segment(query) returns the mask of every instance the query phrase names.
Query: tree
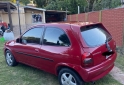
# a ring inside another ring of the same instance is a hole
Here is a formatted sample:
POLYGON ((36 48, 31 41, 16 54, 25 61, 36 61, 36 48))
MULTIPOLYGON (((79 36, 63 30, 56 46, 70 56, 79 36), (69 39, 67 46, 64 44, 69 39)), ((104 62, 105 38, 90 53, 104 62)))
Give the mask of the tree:
POLYGON ((47 4, 49 0, 33 0, 36 5, 37 3, 37 7, 41 7, 42 8, 46 6, 47 6, 47 4))
POLYGON ((12 3, 16 3, 16 0, 11 0, 12 3))
POLYGON ((48 2, 46 7, 44 8, 51 10, 62 10, 66 11, 66 10, 70 11, 71 14, 75 14, 78 13, 77 8, 78 10, 78 6, 80 6, 80 12, 84 12, 84 10, 85 12, 84 7, 86 7, 86 3, 87 5, 86 0, 49 0, 49 2, 48 2))
POLYGON ((95 1, 96 0, 86 0, 88 5, 88 11, 92 11, 93 9, 93 5, 95 1))
POLYGON ((80 11, 81 13, 85 12, 96 11, 101 10, 114 8, 120 5, 121 1, 122 0, 34 0, 34 1, 37 5, 37 7, 46 8, 44 9, 53 10, 61 10, 66 11, 66 10, 70 12, 70 14, 75 14, 79 12, 77 12, 78 8, 77 9, 78 5, 80 7, 80 11))
POLYGON ((121 0, 86 0, 88 5, 87 7, 87 11, 90 11, 88 12, 92 11, 96 11, 101 10, 114 8, 120 5, 121 5, 121 0))
POLYGON ((20 0, 21 3, 25 5, 26 5, 31 2, 30 1, 30 0, 20 0))
MULTIPOLYGON (((29 1, 31 0, 19 0, 20 2, 21 3, 25 5, 26 5, 31 2, 29 1)), ((10 1, 13 3, 16 3, 16 0, 7 0, 10 1)), ((4 0, 4 1, 5 1, 6 0, 4 0)))
POLYGON ((117 7, 121 5, 121 1, 119 0, 98 0, 94 2, 95 4, 93 10, 94 11, 96 11, 100 10, 109 9, 117 7))

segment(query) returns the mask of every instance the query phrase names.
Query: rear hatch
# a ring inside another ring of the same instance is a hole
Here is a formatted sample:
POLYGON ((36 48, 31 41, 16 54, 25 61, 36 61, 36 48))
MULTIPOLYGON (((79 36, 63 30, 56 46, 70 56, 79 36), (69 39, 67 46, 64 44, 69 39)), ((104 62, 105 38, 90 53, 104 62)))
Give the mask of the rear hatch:
POLYGON ((83 44, 83 50, 87 53, 89 53, 91 58, 92 58, 93 62, 93 65, 97 65, 105 61, 111 57, 112 57, 112 56, 115 52, 116 45, 114 40, 112 38, 110 34, 105 28, 102 24, 98 24, 94 25, 91 25, 83 27, 80 28, 82 41, 83 42, 86 44, 83 44))

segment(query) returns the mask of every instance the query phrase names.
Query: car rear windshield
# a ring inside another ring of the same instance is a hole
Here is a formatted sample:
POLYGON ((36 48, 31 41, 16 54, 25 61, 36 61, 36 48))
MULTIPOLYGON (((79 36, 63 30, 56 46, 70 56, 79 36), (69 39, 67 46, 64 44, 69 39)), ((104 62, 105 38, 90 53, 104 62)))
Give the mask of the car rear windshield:
POLYGON ((85 40, 86 44, 90 47, 98 46, 104 44, 105 44, 106 40, 107 42, 109 38, 110 41, 111 37, 110 34, 104 29, 102 25, 98 24, 100 25, 92 25, 84 27, 81 27, 80 31, 81 30, 82 39, 83 38, 85 40))

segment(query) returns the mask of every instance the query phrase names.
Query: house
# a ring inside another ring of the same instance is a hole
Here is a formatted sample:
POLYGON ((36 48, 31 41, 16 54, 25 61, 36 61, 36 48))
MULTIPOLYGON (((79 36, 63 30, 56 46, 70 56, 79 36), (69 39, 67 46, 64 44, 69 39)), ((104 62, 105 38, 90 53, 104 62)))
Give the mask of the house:
POLYGON ((13 30, 12 25, 12 21, 11 12, 15 10, 16 10, 16 6, 9 2, 5 2, 1 1, 0 4, 0 23, 4 22, 2 21, 5 20, 6 16, 8 17, 8 21, 12 30, 13 30), (4 16, 3 12, 6 13, 6 12, 8 13, 4 16))
POLYGON ((39 23, 45 23, 46 22, 45 17, 45 11, 47 10, 40 8, 32 7, 28 6, 24 6, 23 8, 25 16, 25 24, 39 23))
MULTIPOLYGON (((20 21, 21 25, 30 24, 37 22, 38 24, 38 22, 45 23, 45 12, 44 14, 45 10, 45 9, 30 7, 25 7, 27 6, 23 7, 19 7, 20 17, 20 21), (36 21, 34 22, 32 18, 32 17, 34 14, 38 15, 42 15, 39 17, 43 17, 42 20, 38 21, 36 21)), ((11 10, 11 13, 13 25, 18 25, 18 10, 11 10)), ((2 21, 9 23, 8 12, 7 12, 3 10, 0 11, 1 18, 0 19, 2 19, 2 21)))
MULTIPOLYGON (((67 11, 62 11, 52 10, 48 10, 40 8, 33 7, 29 6, 25 6, 23 7, 19 7, 20 17, 20 21, 21 25, 32 24, 36 24, 50 22, 57 22, 64 21, 66 17, 67 13, 67 11)), ((18 10, 11 10, 12 21, 14 26, 17 25, 18 25, 18 10)), ((8 12, 6 12, 3 10, 1 11, 0 12, 1 17, 0 20, 1 20, 5 22, 9 23, 8 14, 8 12)))
POLYGON ((124 4, 124 0, 121 0, 121 3, 124 4))
MULTIPOLYGON (((47 23, 50 22, 56 22, 65 21, 66 19, 67 11, 63 11, 49 10, 44 9, 40 8, 38 8, 30 6, 20 6, 19 9, 20 18, 21 30, 23 34, 27 29, 33 25, 38 24, 46 23, 47 21, 47 23)), ((19 34, 19 20, 17 6, 12 4, 12 3, 10 4, 16 8, 14 9, 10 9, 11 20, 11 24, 12 24, 11 28, 14 32, 15 36, 17 34, 19 34)), ((10 23, 10 19, 8 15, 9 12, 4 9, 2 10, 0 10, 0 21, 3 21, 7 23, 10 23)), ((10 3, 9 1, 8 3, 10 3)))

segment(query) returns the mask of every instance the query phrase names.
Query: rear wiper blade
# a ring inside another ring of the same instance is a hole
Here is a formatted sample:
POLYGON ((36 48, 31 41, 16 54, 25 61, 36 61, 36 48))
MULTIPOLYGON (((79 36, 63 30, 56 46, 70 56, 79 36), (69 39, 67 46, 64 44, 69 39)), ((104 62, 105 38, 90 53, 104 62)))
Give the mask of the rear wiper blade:
POLYGON ((108 36, 107 41, 109 41, 113 38, 111 37, 109 37, 108 36))
POLYGON ((110 38, 111 37, 107 38, 105 43, 107 48, 109 52, 112 52, 112 48, 111 50, 109 43, 108 45, 108 42, 110 38))

